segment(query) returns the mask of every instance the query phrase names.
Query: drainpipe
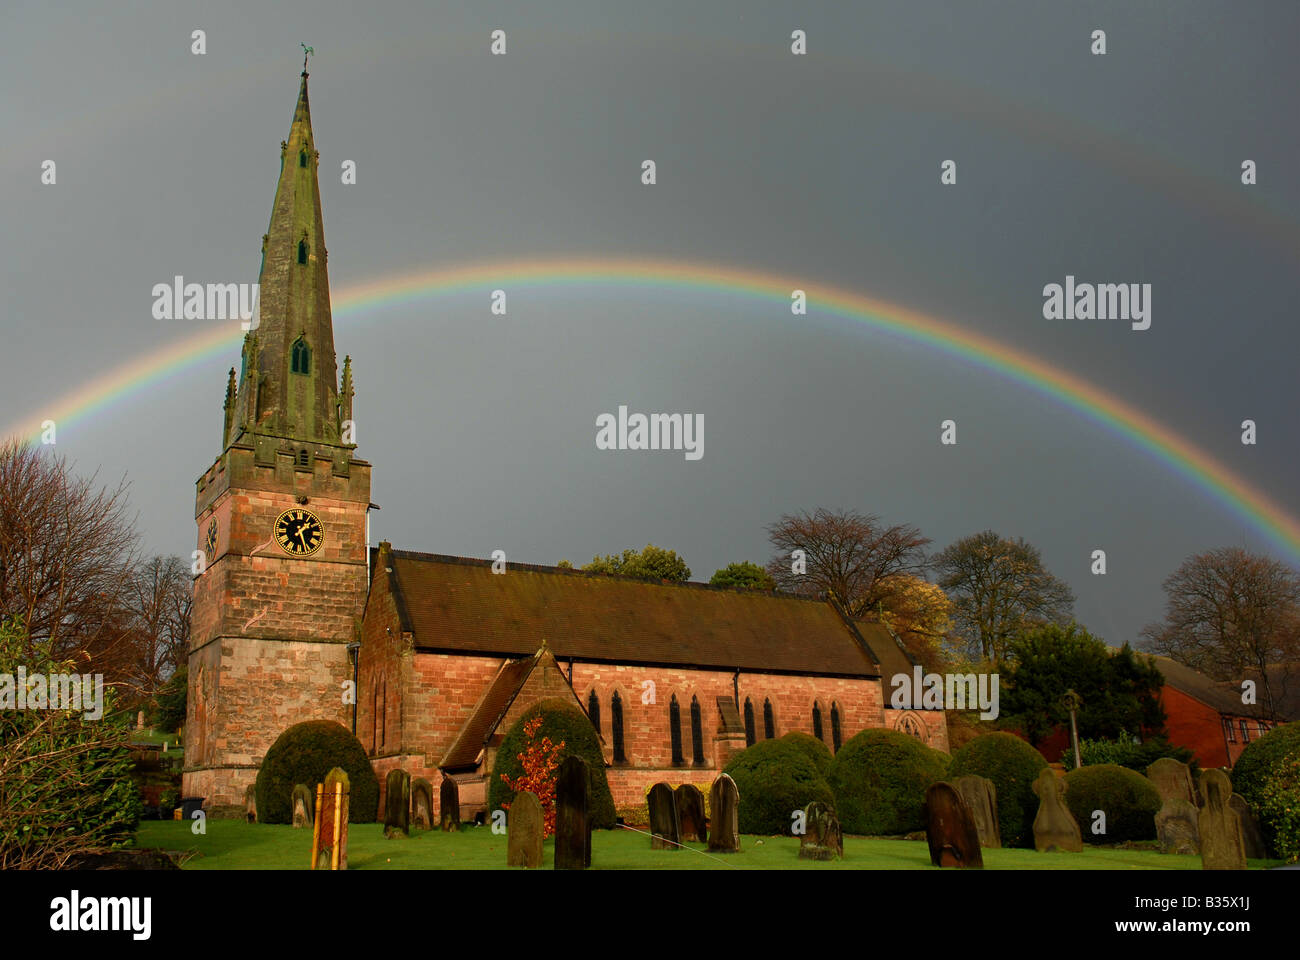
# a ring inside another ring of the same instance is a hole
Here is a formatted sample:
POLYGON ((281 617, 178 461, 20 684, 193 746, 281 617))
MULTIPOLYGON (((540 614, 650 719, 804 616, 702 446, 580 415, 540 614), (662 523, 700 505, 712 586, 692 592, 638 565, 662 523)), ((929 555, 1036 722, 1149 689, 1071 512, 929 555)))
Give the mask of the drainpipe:
POLYGON ((356 735, 358 693, 357 688, 360 643, 355 641, 347 645, 348 652, 352 660, 353 670, 353 698, 351 722, 352 735, 356 735))
POLYGON ((739 704, 738 681, 740 673, 740 669, 736 668, 733 678, 733 695, 737 710, 739 710, 739 704))

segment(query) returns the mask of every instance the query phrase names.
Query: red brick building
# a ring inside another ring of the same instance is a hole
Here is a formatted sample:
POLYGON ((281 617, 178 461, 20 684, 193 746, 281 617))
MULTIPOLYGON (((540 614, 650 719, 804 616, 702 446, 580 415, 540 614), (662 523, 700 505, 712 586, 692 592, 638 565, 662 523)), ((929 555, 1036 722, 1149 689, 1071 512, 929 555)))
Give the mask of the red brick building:
POLYGON ((371 465, 356 456, 352 435, 352 370, 347 358, 339 380, 333 337, 318 171, 304 71, 288 139, 280 144, 281 167, 270 226, 263 239, 259 325, 245 336, 238 379, 232 368, 226 388, 221 453, 196 483, 196 524, 205 569, 195 578, 183 792, 216 805, 239 804, 274 739, 293 723, 326 717, 355 728, 381 779, 396 765, 437 785, 444 775, 460 782, 465 809, 481 803, 497 746, 517 716, 540 698, 572 697, 601 734, 615 803, 636 803, 656 780, 707 782, 747 743, 799 729, 835 746, 867 727, 897 727, 944 751, 948 747, 943 712, 887 709, 888 678, 911 671, 913 664, 883 626, 855 623, 833 602, 689 584, 660 584, 515 563, 494 574, 492 562, 368 547, 371 465))

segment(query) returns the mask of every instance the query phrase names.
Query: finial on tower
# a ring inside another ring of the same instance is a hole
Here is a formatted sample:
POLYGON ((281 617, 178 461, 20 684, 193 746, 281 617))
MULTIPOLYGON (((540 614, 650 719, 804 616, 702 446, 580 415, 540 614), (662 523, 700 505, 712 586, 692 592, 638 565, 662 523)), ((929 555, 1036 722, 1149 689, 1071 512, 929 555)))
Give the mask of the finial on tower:
POLYGON ((310 55, 314 55, 314 48, 300 42, 304 52, 303 76, 308 76, 307 70, 308 56, 310 55))

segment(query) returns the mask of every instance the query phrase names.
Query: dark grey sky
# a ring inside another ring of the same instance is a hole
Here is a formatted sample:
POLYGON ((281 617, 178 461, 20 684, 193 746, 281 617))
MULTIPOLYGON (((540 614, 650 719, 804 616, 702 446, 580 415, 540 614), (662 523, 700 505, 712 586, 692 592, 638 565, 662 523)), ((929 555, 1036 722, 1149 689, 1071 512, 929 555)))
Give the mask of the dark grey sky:
MULTIPOLYGON (((197 282, 255 281, 304 41, 314 46, 311 91, 333 291, 396 273, 558 256, 668 258, 807 279, 902 304, 1014 345, 1140 407, 1296 514, 1296 303, 1300 295, 1300 191, 1297 187, 1300 6, 1283 3, 558 3, 139 4, 126 8, 12 3, 0 17, 0 197, 4 291, 0 392, 5 422, 32 417, 82 383, 206 325, 152 319, 150 288, 178 274, 197 282), (1153 284, 1152 329, 1136 334, 1125 321, 1044 321, 1041 288, 1065 279, 1153 284), (1258 420, 1260 445, 1241 446, 1238 424, 1258 420), (490 30, 507 31, 507 56, 487 54, 490 30), (1259 186, 1239 184, 1241 160, 1258 162, 1259 186), (789 54, 792 29, 808 31, 808 56, 789 54), (1107 30, 1107 56, 1089 55, 1089 34, 1107 30), (939 185, 943 159, 958 162, 958 185, 939 185), (656 160, 659 184, 640 184, 640 162, 656 160), (339 163, 356 160, 358 183, 339 184, 339 163), (58 185, 40 185, 44 159, 57 161, 58 185), (206 30, 207 54, 190 54, 192 30, 206 30)), ((939 547, 985 527, 1030 540, 1077 592, 1079 620, 1115 644, 1162 614, 1161 580, 1192 552, 1232 544, 1296 560, 1187 478, 1061 404, 953 357, 817 312, 797 319, 778 303, 648 284, 509 286, 509 316, 491 317, 485 287, 336 318, 336 348, 354 357, 360 454, 375 463, 373 536, 404 548, 549 563, 653 543, 678 549, 700 580, 731 560, 768 558, 764 525, 797 508, 850 507, 917 524, 939 547), (705 456, 596 451, 594 417, 617 408, 704 414, 705 456), (939 446, 939 421, 958 420, 958 446, 939 446), (1109 575, 1090 576, 1089 556, 1107 550, 1109 575)), ((232 349, 60 431, 58 448, 83 470, 128 477, 148 548, 186 554, 193 548, 193 480, 216 456, 225 370, 238 360, 232 349)))

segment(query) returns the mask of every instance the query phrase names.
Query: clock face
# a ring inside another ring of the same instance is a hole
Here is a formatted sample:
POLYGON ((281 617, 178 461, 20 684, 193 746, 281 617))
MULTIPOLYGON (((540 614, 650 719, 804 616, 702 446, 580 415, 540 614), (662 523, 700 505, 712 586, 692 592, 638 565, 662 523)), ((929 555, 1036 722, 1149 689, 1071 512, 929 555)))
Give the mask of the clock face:
POLYGON ((218 525, 217 520, 213 518, 208 527, 205 542, 205 551, 207 556, 207 560, 210 561, 216 556, 218 541, 218 525))
POLYGON ((285 551, 296 556, 305 556, 316 552, 323 542, 324 534, 321 521, 307 509, 295 508, 286 511, 279 516, 276 522, 274 533, 276 540, 285 551))

